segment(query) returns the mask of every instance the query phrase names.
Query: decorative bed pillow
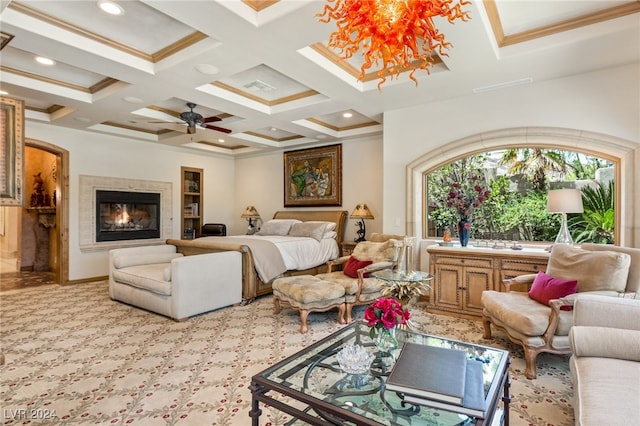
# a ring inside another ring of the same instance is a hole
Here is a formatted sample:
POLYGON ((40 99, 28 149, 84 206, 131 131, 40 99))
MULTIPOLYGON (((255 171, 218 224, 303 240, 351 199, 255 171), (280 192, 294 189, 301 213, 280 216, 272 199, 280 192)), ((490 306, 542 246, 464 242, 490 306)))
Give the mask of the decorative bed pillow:
MULTIPOLYGON (((360 269, 372 264, 373 262, 369 260, 359 260, 353 256, 350 256, 345 265, 343 269, 343 273, 348 276, 354 278, 358 277, 357 271, 360 269)), ((365 272, 364 277, 367 278, 369 274, 365 272)))
POLYGON ((337 237, 337 232, 333 231, 325 231, 325 232, 322 237, 322 239, 336 239, 337 237))
POLYGON ((557 278, 540 271, 537 275, 529 291, 529 297, 548 306, 550 300, 562 298, 575 293, 578 286, 578 280, 568 280, 557 278))
POLYGON ((300 237, 310 237, 320 241, 322 238, 326 228, 326 222, 317 222, 315 223, 309 222, 294 223, 289 232, 289 236, 300 237))
POLYGON ((357 244, 353 250, 352 254, 358 258, 365 259, 369 259, 375 262, 392 261, 395 253, 395 247, 398 241, 394 240, 389 240, 385 242, 378 242, 364 241, 357 244))
POLYGON ((293 219, 272 219, 262 224, 261 229, 255 234, 260 235, 274 235, 287 236, 291 228, 295 223, 299 223, 300 221, 293 219))
POLYGON ((546 273, 555 277, 566 279, 574 279, 578 281, 578 292, 595 291, 625 291, 630 264, 630 256, 625 253, 610 251, 589 251, 563 244, 554 244, 550 256, 546 273))
POLYGON ((305 223, 316 223, 314 224, 322 223, 326 224, 326 227, 325 232, 335 231, 336 227, 337 226, 335 222, 323 221, 305 221, 305 223))

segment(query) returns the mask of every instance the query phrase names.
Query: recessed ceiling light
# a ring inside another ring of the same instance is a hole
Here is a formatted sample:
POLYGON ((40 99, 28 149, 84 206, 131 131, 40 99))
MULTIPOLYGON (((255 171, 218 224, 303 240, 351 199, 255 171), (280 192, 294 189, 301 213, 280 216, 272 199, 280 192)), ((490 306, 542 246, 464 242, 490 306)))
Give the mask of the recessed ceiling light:
POLYGON ((270 127, 270 128, 269 130, 273 132, 277 131, 278 129, 275 127, 270 127))
POLYGON ((224 139, 220 138, 218 140, 219 143, 223 143, 226 141, 224 139))
POLYGON ((41 64, 50 66, 55 64, 55 61, 51 59, 44 57, 39 56, 35 58, 36 61, 41 64))
POLYGON ((218 73, 219 71, 218 67, 215 66, 210 64, 199 64, 195 66, 195 69, 199 72, 206 75, 213 75, 218 73))
POLYGON ((101 10, 109 14, 118 16, 124 14, 124 9, 118 4, 112 1, 105 0, 101 0, 97 3, 101 10))
POLYGON ((0 90, 0 95, 8 95, 9 93, 3 90, 0 90))
POLYGON ((354 115, 350 112, 345 112, 344 114, 343 112, 343 117, 346 118, 350 118, 354 115))
POLYGON ((129 103, 133 103, 136 104, 144 102, 142 100, 142 99, 135 97, 131 96, 128 96, 121 98, 125 101, 129 103))

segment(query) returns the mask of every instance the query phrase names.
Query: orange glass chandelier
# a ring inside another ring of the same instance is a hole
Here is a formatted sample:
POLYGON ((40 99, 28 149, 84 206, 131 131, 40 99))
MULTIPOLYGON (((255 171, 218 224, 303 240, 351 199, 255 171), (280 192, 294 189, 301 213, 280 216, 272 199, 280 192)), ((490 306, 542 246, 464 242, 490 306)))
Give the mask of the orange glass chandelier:
POLYGON ((432 64, 431 52, 437 51, 439 55, 448 56, 445 50, 452 46, 434 25, 433 18, 439 16, 446 18, 451 23, 458 19, 465 21, 470 19, 468 12, 462 11, 461 7, 471 3, 466 0, 383 0, 328 0, 329 4, 325 5, 322 13, 317 14, 321 22, 336 21, 337 30, 330 35, 328 46, 339 50, 343 58, 348 59, 361 50, 364 60, 358 80, 362 82, 366 71, 374 65, 381 67, 377 73, 379 79, 378 90, 388 77, 397 77, 402 71, 411 70, 410 78, 417 84, 414 74, 417 69, 425 69, 429 74, 429 69, 432 64))

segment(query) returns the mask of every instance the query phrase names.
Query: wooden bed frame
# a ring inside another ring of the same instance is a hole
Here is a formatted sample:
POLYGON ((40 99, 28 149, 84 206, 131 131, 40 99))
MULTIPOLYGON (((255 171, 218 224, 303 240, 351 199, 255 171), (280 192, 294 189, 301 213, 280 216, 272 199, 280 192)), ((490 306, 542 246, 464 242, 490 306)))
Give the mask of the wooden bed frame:
MULTIPOLYGON (((177 246, 177 251, 186 255, 191 255, 230 250, 240 251, 243 255, 243 286, 242 291, 243 303, 248 303, 258 296, 272 293, 271 282, 265 283, 261 281, 255 270, 252 253, 247 245, 208 241, 168 239, 165 243, 177 246)), ((278 211, 274 214, 273 219, 297 219, 303 221, 328 221, 336 223, 337 243, 342 256, 341 247, 344 237, 347 216, 348 212, 344 210, 325 210, 323 211, 278 211)), ((326 271, 326 264, 322 264, 310 269, 287 271, 283 276, 304 275, 315 275, 326 271)))

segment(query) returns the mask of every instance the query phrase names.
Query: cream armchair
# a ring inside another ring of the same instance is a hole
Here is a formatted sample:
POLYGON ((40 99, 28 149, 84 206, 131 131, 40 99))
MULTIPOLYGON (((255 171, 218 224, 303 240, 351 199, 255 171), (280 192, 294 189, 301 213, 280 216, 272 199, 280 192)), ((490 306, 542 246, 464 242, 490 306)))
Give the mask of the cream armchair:
POLYGON ((561 299, 551 300, 548 306, 530 298, 528 292, 536 276, 531 274, 505 281, 506 292, 484 291, 482 295, 484 336, 487 340, 492 337, 491 326, 503 330, 511 341, 523 347, 526 363, 525 376, 530 379, 536 378, 536 359, 539 353, 546 352, 557 354, 567 354, 571 352, 569 341, 569 332, 573 324, 573 315, 570 305, 578 298, 585 294, 592 294, 617 297, 622 291, 637 295, 640 288, 640 249, 627 248, 608 245, 585 244, 578 248, 559 244, 555 244, 551 252, 546 273, 554 277, 578 281, 577 293, 561 299))
POLYGON ((327 263, 327 272, 315 276, 320 279, 341 284, 345 289, 345 314, 347 323, 352 322, 352 306, 367 304, 382 296, 383 282, 367 275, 372 272, 391 268, 396 264, 397 248, 405 237, 397 235, 373 233, 368 241, 361 242, 356 245, 351 255, 360 261, 372 261, 370 265, 357 269, 357 278, 351 277, 345 274, 343 269, 351 256, 343 256, 327 263))

